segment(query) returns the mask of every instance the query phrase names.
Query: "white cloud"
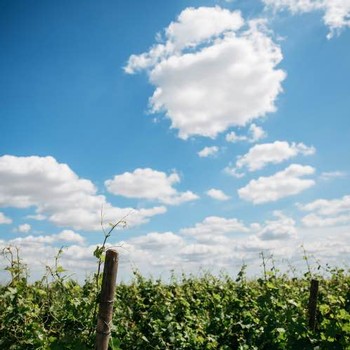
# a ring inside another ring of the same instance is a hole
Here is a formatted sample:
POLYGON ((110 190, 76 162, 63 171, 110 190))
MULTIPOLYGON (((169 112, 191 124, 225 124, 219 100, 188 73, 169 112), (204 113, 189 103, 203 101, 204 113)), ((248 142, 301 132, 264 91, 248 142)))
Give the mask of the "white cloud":
POLYGON ((17 231, 21 233, 28 233, 31 229, 31 225, 30 225, 26 223, 24 224, 22 224, 18 226, 17 231))
POLYGON ((308 227, 302 229, 301 232, 305 241, 303 245, 309 255, 310 253, 318 259, 316 260, 321 260, 321 262, 326 263, 330 266, 342 267, 345 263, 346 268, 349 264, 349 257, 350 253, 349 240, 350 225, 345 226, 340 226, 308 227))
POLYGON ((319 199, 304 205, 300 204, 298 206, 300 210, 311 212, 311 213, 302 218, 303 224, 308 227, 318 227, 331 226, 344 225, 350 223, 350 195, 346 195, 339 199, 328 200, 324 199, 319 199))
POLYGON ((145 235, 134 238, 129 240, 128 243, 133 245, 140 249, 153 249, 156 251, 166 248, 174 249, 174 247, 180 247, 185 244, 184 240, 179 236, 171 232, 157 233, 159 232, 153 232, 145 235))
POLYGON ((79 244, 83 244, 85 241, 84 237, 77 233, 71 230, 64 230, 59 233, 60 234, 54 235, 53 235, 56 240, 61 241, 70 242, 74 242, 79 244))
POLYGON ((349 224, 350 222, 350 213, 334 216, 322 216, 315 214, 309 214, 303 217, 302 219, 302 223, 307 227, 324 227, 342 225, 349 224))
POLYGON ((71 230, 64 230, 57 234, 47 235, 34 236, 32 235, 24 237, 19 237, 12 240, 10 241, 14 245, 22 245, 25 243, 31 244, 35 244, 40 243, 38 244, 46 243, 65 242, 83 244, 85 241, 84 237, 83 237, 79 234, 71 230))
POLYGON ((228 174, 237 178, 241 178, 245 175, 243 170, 246 168, 251 172, 262 169, 268 164, 277 164, 296 156, 300 154, 305 155, 311 155, 315 153, 315 148, 307 146, 302 143, 289 143, 285 141, 274 141, 276 142, 254 145, 245 155, 239 156, 234 166, 230 165, 223 170, 228 174))
POLYGON ((231 12, 228 10, 217 7, 202 7, 198 8, 188 8, 182 11, 178 17, 176 22, 171 23, 166 30, 166 35, 168 39, 174 46, 176 50, 181 50, 186 47, 194 47, 203 42, 218 37, 223 33, 237 30, 243 26, 244 22, 239 12, 231 12))
POLYGON ((339 199, 328 200, 324 199, 319 199, 304 205, 300 204, 298 205, 301 210, 308 211, 312 211, 317 213, 321 215, 335 215, 346 212, 350 212, 350 195, 346 195, 339 199))
POLYGON ((118 220, 128 215, 127 220, 129 226, 137 225, 148 221, 150 217, 166 212, 166 207, 158 207, 146 209, 118 208, 107 202, 105 197, 97 194, 97 190, 91 181, 80 178, 65 164, 59 163, 52 157, 41 157, 35 156, 27 157, 5 156, 0 157, 0 207, 8 207, 23 208, 36 207, 36 213, 40 218, 44 215, 53 223, 59 226, 65 226, 80 230, 100 230, 100 212, 103 207, 107 222, 118 220))
POLYGON ((201 7, 196 9, 188 7, 165 30, 165 43, 155 45, 146 53, 130 56, 125 71, 130 74, 147 68, 151 84, 155 86, 155 90, 150 100, 150 108, 153 113, 164 112, 171 121, 171 127, 179 130, 179 137, 185 139, 194 135, 199 135, 214 138, 219 133, 232 126, 242 126, 275 110, 275 100, 282 90, 281 83, 287 74, 276 67, 282 59, 281 49, 272 40, 262 21, 252 21, 245 23, 239 12, 215 7, 201 7))
POLYGON ((254 146, 249 150, 247 154, 239 157, 236 163, 236 168, 239 169, 246 168, 250 171, 255 171, 264 168, 268 163, 277 164, 296 156, 300 154, 305 155, 311 155, 315 153, 315 148, 306 146, 302 143, 289 143, 285 141, 276 141, 272 143, 259 144, 254 146))
POLYGON ((180 176, 175 172, 169 175, 165 173, 148 168, 138 168, 131 173, 129 172, 114 176, 114 178, 105 182, 107 190, 112 194, 124 196, 130 198, 141 198, 149 200, 155 200, 165 204, 173 205, 177 205, 200 198, 190 191, 183 192, 179 192, 172 186, 175 184, 180 182, 180 176))
POLYGON ((233 131, 227 134, 226 137, 226 141, 229 142, 235 143, 236 142, 243 141, 247 141, 253 143, 258 141, 261 139, 265 138, 267 135, 265 131, 264 131, 262 127, 256 125, 256 124, 252 123, 249 128, 248 130, 248 134, 247 136, 243 135, 238 135, 233 131))
POLYGON ((236 168, 231 166, 230 164, 229 166, 225 167, 223 171, 225 171, 223 172, 229 175, 237 178, 241 178, 245 176, 245 174, 238 171, 237 170, 236 168))
POLYGON ((230 199, 230 196, 226 195, 222 190, 216 189, 213 188, 213 189, 208 190, 206 193, 208 196, 214 199, 222 201, 225 201, 230 199))
POLYGON ((27 215, 26 218, 29 219, 40 221, 46 220, 48 218, 44 215, 40 214, 35 214, 37 215, 27 215))
POLYGON ((347 173, 342 171, 333 171, 329 172, 325 172, 321 173, 320 178, 322 180, 327 181, 332 180, 338 178, 345 178, 347 175, 347 173))
POLYGON ((313 11, 321 11, 324 13, 323 18, 324 23, 329 27, 330 31, 327 37, 332 38, 335 34, 339 34, 341 30, 350 27, 350 0, 262 0, 266 5, 271 7, 276 10, 280 10, 287 9, 293 13, 305 13, 313 11))
POLYGON ((218 263, 218 257, 228 256, 231 251, 230 247, 223 245, 213 245, 198 243, 193 243, 195 244, 190 244, 186 246, 181 250, 180 255, 186 262, 196 262, 202 264, 205 262, 208 264, 209 259, 209 266, 213 262, 218 263))
POLYGON ((236 135, 238 134, 234 131, 228 133, 225 138, 227 142, 230 142, 235 143, 241 141, 245 141, 249 138, 247 136, 243 135, 236 135))
POLYGON ((157 271, 159 273, 168 273, 172 270, 181 268, 183 261, 178 254, 186 244, 183 238, 178 235, 171 232, 157 233, 159 232, 151 232, 151 233, 133 238, 118 243, 121 247, 120 251, 121 255, 121 260, 123 264, 123 268, 130 269, 130 265, 138 269, 148 273, 157 271))
POLYGON ((213 237, 222 235, 230 233, 242 233, 250 231, 245 225, 236 218, 230 219, 215 216, 211 216, 206 218, 200 223, 198 223, 193 227, 181 229, 180 232, 182 234, 196 236, 210 235, 213 237))
POLYGON ((250 125, 249 130, 250 138, 249 136, 249 141, 252 142, 256 142, 261 139, 265 138, 267 135, 267 134, 263 129, 263 128, 253 123, 253 124, 250 125))
POLYGON ((207 157, 216 155, 219 150, 220 149, 216 146, 211 146, 213 147, 205 147, 200 151, 198 153, 199 157, 207 157))
POLYGON ((12 219, 6 216, 5 215, 4 213, 0 212, 0 224, 10 224, 12 223, 12 219))
POLYGON ((296 226, 296 222, 292 218, 285 216, 281 211, 275 211, 273 216, 277 217, 277 220, 267 220, 264 225, 262 229, 258 233, 258 237, 264 240, 287 239, 292 238, 296 238, 297 233, 296 226))
POLYGON ((295 195, 314 185, 316 181, 309 179, 300 179, 304 176, 311 175, 316 171, 313 167, 296 164, 293 164, 285 169, 269 177, 260 177, 256 180, 251 180, 246 186, 239 189, 238 192, 240 198, 258 204, 269 202, 277 201, 277 200, 288 196, 295 195))

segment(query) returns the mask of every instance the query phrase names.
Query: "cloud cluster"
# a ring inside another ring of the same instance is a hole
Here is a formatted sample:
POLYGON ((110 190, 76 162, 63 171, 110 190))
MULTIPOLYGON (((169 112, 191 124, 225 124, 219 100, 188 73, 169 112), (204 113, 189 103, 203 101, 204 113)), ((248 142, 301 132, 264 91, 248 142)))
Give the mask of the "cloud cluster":
POLYGON ((259 204, 276 201, 287 196, 295 195, 314 185, 315 181, 311 179, 303 179, 304 176, 311 175, 316 171, 312 166, 305 166, 297 164, 292 164, 285 169, 274 174, 274 175, 267 177, 260 177, 256 180, 251 180, 246 186, 239 189, 238 191, 239 197, 247 201, 253 202, 255 204, 259 204))
POLYGON ((210 268, 217 272, 222 268, 230 268, 234 265, 239 266, 243 261, 250 261, 256 264, 260 251, 274 251, 279 256, 285 256, 293 251, 297 237, 297 233, 295 221, 280 212, 275 212, 276 219, 266 221, 260 224, 254 223, 248 226, 236 218, 227 218, 214 216, 206 217, 202 222, 198 222, 194 226, 181 229, 177 234, 172 232, 160 233, 154 233, 128 240, 125 244, 129 258, 141 265, 146 263, 150 264, 152 268, 181 269, 188 272, 195 271, 199 268, 210 268), (141 256, 143 261, 136 257, 141 256))
POLYGON ((321 11, 324 13, 323 18, 324 23, 329 27, 330 31, 327 37, 331 38, 345 28, 350 27, 350 4, 349 0, 262 0, 266 5, 276 10, 281 10, 286 9, 292 12, 293 14, 298 13, 305 13, 315 11, 321 11))
POLYGON ((266 256, 272 253, 276 259, 290 259, 293 265, 302 260, 303 253, 301 246, 303 245, 309 254, 314 254, 319 258, 330 264, 335 263, 339 266, 343 261, 349 263, 349 256, 350 250, 347 244, 348 240, 349 226, 338 228, 337 227, 314 229, 299 227, 294 219, 279 211, 274 211, 272 220, 266 220, 261 223, 253 223, 246 225, 236 218, 208 217, 192 226, 182 229, 177 233, 168 232, 164 233, 154 233, 129 240, 125 244, 127 257, 146 271, 162 271, 173 269, 178 271, 197 272, 199 268, 209 269, 217 273, 221 268, 232 270, 233 267, 239 268, 243 261, 253 268, 252 273, 256 274, 261 263, 259 259, 260 252, 264 252, 266 256))
POLYGON ((144 69, 148 72, 150 83, 155 86, 155 91, 149 101, 151 112, 164 112, 171 122, 171 127, 179 130, 179 138, 186 139, 191 136, 198 135, 214 138, 219 133, 233 126, 242 126, 275 110, 275 101, 282 89, 281 84, 286 76, 285 72, 276 68, 282 59, 281 49, 272 39, 263 22, 255 20, 245 23, 239 11, 231 11, 217 7, 188 8, 181 12, 177 19, 166 28, 164 42, 156 44, 146 53, 130 56, 124 71, 131 74, 144 69))
MULTIPOLYGON (((276 210, 273 219, 257 223, 246 224, 236 218, 227 218, 216 216, 209 216, 190 227, 180 229, 178 233, 172 232, 152 232, 122 241, 111 242, 107 246, 119 247, 120 259, 120 269, 119 278, 126 280, 132 278, 132 270, 136 268, 143 273, 166 277, 172 270, 178 273, 197 273, 201 267, 214 273, 218 272, 222 269, 235 273, 239 269, 243 262, 248 264, 253 274, 257 274, 261 262, 259 258, 260 253, 264 252, 266 256, 273 254, 276 259, 291 259, 295 265, 302 254, 300 247, 302 243, 309 253, 316 254, 318 258, 325 258, 326 263, 338 262, 348 259, 350 251, 346 243, 348 239, 349 226, 341 228, 333 227, 327 229, 298 227, 294 219, 276 210)), ((57 248, 63 241, 66 247, 63 252, 61 264, 72 272, 77 273, 76 278, 83 279, 86 274, 93 272, 96 268, 96 263, 93 257, 93 252, 97 245, 88 245, 82 236, 70 230, 65 230, 53 235, 20 237, 9 241, 0 240, 0 248, 10 245, 15 245, 19 247, 24 262, 29 264, 32 272, 42 270, 34 274, 34 278, 38 278, 47 265, 52 265, 53 259, 57 252, 57 248)), ((321 210, 332 207, 331 212, 345 212, 347 207, 347 197, 331 203, 310 203, 304 206, 314 210, 321 210)))
POLYGON ((304 211, 310 212, 311 213, 302 218, 303 224, 308 227, 318 227, 333 226, 349 224, 350 222, 350 195, 346 195, 339 199, 328 200, 324 199, 319 199, 307 204, 298 204, 299 208, 304 211))
POLYGON ((136 198, 157 201, 170 205, 178 205, 186 202, 195 200, 199 198, 197 195, 190 191, 183 192, 179 192, 172 186, 180 182, 180 177, 175 171, 169 175, 165 173, 148 168, 139 168, 131 172, 126 172, 122 174, 114 176, 114 178, 106 181, 105 184, 108 191, 113 194, 131 198, 136 198))
POLYGON ((123 208, 114 207, 106 201, 105 197, 97 194, 97 190, 91 181, 80 178, 65 164, 59 163, 52 157, 41 157, 35 156, 27 157, 5 156, 0 157, 0 207, 28 208, 32 207, 36 208, 36 214, 39 219, 45 217, 51 222, 59 226, 71 227, 77 230, 100 230, 100 213, 103 208, 106 221, 115 221, 128 215, 128 225, 132 226, 147 222, 150 217, 167 212, 164 206, 158 207, 141 209, 123 208))

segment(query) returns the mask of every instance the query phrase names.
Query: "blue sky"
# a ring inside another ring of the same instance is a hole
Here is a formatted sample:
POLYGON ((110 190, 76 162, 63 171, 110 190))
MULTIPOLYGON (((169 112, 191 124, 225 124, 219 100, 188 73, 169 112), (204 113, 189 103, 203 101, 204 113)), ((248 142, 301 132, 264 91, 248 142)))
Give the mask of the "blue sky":
POLYGON ((50 263, 57 248, 64 246, 63 264, 79 277, 95 269, 91 253, 103 239, 100 224, 100 213, 103 209, 105 225, 125 217, 127 227, 113 233, 110 243, 121 247, 120 278, 128 279, 131 269, 136 267, 146 274, 166 276, 171 269, 196 274, 202 267, 214 272, 224 269, 234 274, 244 261, 255 271, 260 264, 259 253, 263 251, 296 264, 302 257, 301 244, 316 259, 334 264, 349 264, 350 206, 349 180, 350 166, 349 79, 350 81, 350 2, 280 0, 236 1, 86 1, 34 2, 13 0, 0 2, 0 77, 0 246, 17 245, 35 277, 50 263))

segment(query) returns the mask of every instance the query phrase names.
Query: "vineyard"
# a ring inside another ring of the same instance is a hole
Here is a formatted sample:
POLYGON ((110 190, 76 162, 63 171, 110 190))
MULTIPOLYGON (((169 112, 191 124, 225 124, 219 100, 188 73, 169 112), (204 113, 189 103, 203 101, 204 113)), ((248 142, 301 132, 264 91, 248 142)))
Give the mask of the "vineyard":
MULTIPOLYGON (((345 270, 327 268, 328 276, 315 275, 308 271, 300 277, 281 273, 273 266, 262 271, 261 278, 248 279, 243 266, 237 276, 233 278, 227 275, 215 276, 206 273, 199 277, 190 276, 174 277, 166 283, 160 280, 146 279, 136 272, 131 283, 117 285, 110 349, 179 349, 197 350, 211 349, 350 349, 350 274, 345 270), (311 278, 319 280, 315 329, 309 329, 308 308, 311 278)), ((19 258, 13 257, 7 269, 12 278, 8 284, 0 286, 0 349, 90 349, 94 348, 95 326, 94 311, 98 294, 98 284, 94 275, 82 285, 67 277, 57 258, 54 267, 47 269, 47 274, 37 282, 29 283, 26 270, 19 258)))

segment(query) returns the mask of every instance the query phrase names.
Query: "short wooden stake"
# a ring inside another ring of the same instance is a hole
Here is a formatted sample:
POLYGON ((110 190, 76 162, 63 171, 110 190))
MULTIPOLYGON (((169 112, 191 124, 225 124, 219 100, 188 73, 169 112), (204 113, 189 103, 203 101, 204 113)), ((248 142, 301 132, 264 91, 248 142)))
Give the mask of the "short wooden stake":
POLYGON ((313 279, 312 281, 311 279, 310 293, 308 309, 309 321, 309 328, 314 331, 316 327, 316 319, 317 303, 318 289, 319 285, 319 281, 313 279))
POLYGON ((117 251, 111 249, 106 251, 101 291, 99 303, 99 309, 97 321, 96 334, 96 343, 95 350, 107 350, 111 331, 111 325, 113 313, 113 306, 115 293, 117 272, 118 268, 118 255, 117 251))

